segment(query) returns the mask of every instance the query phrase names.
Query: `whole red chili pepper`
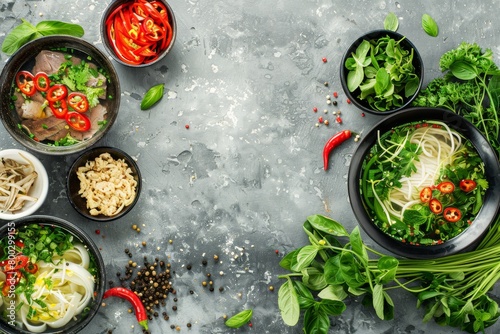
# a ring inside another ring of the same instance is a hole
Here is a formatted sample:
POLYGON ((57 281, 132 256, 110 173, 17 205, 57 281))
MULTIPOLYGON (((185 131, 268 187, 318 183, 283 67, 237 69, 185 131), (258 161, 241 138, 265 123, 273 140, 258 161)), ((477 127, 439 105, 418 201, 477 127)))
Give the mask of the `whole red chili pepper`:
POLYGON ((148 318, 145 307, 139 297, 131 290, 121 287, 114 287, 107 290, 103 295, 103 299, 110 297, 117 297, 122 298, 128 301, 133 306, 137 320, 142 327, 146 330, 148 330, 148 318))
POLYGON ((352 134, 350 130, 344 130, 342 131, 337 133, 330 138, 326 143, 323 150, 324 169, 325 171, 328 169, 329 155, 331 151, 343 142, 350 138, 352 134))

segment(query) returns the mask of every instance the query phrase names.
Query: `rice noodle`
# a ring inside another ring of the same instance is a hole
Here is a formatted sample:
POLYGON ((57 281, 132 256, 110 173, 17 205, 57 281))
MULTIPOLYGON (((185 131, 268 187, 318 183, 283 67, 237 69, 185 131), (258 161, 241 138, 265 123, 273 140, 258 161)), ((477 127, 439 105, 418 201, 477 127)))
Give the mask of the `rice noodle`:
POLYGON ((38 271, 34 274, 36 278, 34 285, 34 290, 29 298, 25 293, 16 294, 16 305, 20 306, 16 314, 18 322, 30 331, 36 333, 44 332, 49 328, 59 328, 64 326, 88 306, 94 295, 94 277, 88 270, 90 262, 89 254, 83 244, 75 244, 73 249, 68 250, 61 256, 53 256, 53 262, 49 263, 42 261, 37 261, 38 271), (41 300, 42 305, 36 303, 41 300))
MULTIPOLYGON (((412 205, 419 202, 420 190, 424 187, 430 187, 434 185, 439 178, 441 169, 445 166, 453 163, 454 155, 458 151, 462 144, 462 139, 459 134, 453 131, 444 123, 439 123, 440 127, 421 127, 414 130, 410 134, 406 136, 405 140, 412 144, 416 144, 422 153, 413 162, 416 170, 409 176, 405 176, 400 179, 401 187, 392 187, 387 198, 381 202, 385 212, 400 218, 402 221, 404 211, 412 205)), ((378 141, 384 153, 390 151, 383 147, 380 138, 378 141)), ((389 161, 394 154, 390 157, 384 157, 389 161)), ((398 143, 401 147, 405 146, 398 143)))

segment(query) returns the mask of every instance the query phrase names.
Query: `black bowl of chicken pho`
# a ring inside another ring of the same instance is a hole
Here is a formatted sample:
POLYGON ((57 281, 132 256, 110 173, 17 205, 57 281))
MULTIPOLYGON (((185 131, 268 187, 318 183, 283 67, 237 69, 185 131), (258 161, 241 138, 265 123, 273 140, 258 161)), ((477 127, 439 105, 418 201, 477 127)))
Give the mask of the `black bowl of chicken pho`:
POLYGON ((24 45, 6 62, 0 77, 1 101, 1 117, 4 126, 11 136, 28 149, 50 155, 62 155, 82 151, 95 143, 107 133, 116 119, 120 102, 120 87, 117 73, 108 58, 96 47, 80 38, 56 35, 39 38, 24 45))

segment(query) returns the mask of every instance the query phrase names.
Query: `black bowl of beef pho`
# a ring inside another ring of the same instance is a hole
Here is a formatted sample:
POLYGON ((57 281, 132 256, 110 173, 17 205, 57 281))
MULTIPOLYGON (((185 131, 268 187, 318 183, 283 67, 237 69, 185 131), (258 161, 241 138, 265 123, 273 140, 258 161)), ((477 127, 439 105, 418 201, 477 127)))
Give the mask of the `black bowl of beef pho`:
POLYGON ((0 77, 1 100, 0 104, 2 123, 11 136, 28 149, 45 154, 54 155, 61 155, 79 152, 93 145, 109 131, 117 116, 120 103, 120 86, 118 76, 111 62, 99 49, 82 39, 70 36, 55 35, 40 38, 25 44, 6 62, 0 77))

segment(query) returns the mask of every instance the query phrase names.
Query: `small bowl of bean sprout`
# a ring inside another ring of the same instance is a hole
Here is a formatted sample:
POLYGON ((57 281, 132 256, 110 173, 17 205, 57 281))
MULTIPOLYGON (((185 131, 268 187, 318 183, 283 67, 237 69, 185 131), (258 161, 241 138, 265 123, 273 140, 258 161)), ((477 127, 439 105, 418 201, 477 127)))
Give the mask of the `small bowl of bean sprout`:
POLYGON ((12 220, 28 216, 36 212, 43 204, 47 196, 49 182, 47 173, 45 168, 41 161, 32 154, 26 151, 17 149, 8 149, 0 151, 0 220, 12 220))

